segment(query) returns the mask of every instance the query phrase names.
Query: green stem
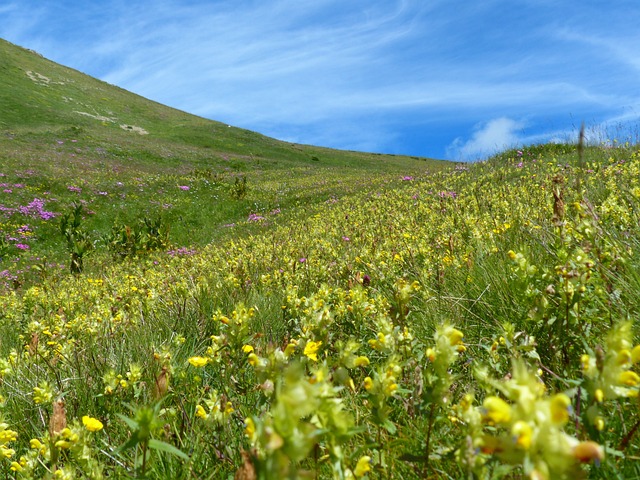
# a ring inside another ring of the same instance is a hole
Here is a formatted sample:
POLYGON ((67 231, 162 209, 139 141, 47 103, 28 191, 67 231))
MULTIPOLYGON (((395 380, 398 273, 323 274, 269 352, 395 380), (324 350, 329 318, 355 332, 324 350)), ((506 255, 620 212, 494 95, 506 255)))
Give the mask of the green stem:
POLYGON ((147 451, 148 444, 146 441, 142 443, 142 453, 143 455, 141 471, 142 475, 142 478, 144 478, 146 474, 147 451))
POLYGON ((428 428, 426 441, 425 452, 425 476, 428 472, 429 467, 430 447, 430 442, 432 430, 436 404, 431 402, 429 413, 428 428))

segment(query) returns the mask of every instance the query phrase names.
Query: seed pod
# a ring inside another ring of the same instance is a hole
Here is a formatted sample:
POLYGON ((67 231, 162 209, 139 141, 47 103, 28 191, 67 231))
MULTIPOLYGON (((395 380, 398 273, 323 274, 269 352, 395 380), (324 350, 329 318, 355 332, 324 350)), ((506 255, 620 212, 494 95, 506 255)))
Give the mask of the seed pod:
POLYGON ((52 438, 59 434, 67 425, 65 403, 63 399, 57 399, 53 404, 53 413, 51 417, 49 427, 50 435, 52 438))

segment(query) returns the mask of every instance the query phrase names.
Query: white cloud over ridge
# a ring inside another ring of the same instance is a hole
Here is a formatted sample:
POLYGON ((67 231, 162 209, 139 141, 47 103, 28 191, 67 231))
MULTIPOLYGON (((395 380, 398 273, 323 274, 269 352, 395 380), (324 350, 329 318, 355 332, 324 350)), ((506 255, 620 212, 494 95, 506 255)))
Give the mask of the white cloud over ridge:
POLYGON ((454 140, 447 150, 448 156, 453 159, 466 160, 475 160, 483 158, 503 150, 520 146, 522 136, 521 131, 524 126, 523 122, 518 121, 505 117, 500 117, 489 121, 484 124, 476 126, 471 138, 465 141, 459 137, 454 140))

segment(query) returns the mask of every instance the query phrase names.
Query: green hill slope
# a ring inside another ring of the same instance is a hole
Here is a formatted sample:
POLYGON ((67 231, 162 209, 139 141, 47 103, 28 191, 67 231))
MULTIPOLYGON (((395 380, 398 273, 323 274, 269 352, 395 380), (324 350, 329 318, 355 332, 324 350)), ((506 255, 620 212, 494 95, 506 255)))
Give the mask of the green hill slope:
MULTIPOLYGON (((267 211, 255 236, 230 227, 236 237, 200 248, 154 254, 98 267, 94 256, 82 275, 62 275, 43 268, 38 284, 0 292, 0 472, 19 478, 267 478, 515 479, 639 478, 640 354, 637 319, 640 308, 640 153, 637 148, 593 149, 579 162, 574 147, 546 146, 507 152, 491 161, 378 186, 370 174, 356 193, 319 204, 294 206, 286 223, 267 211)), ((194 199, 207 199, 205 183, 193 177, 188 190, 173 189, 194 199)), ((79 195, 97 212, 112 198, 93 197, 85 186, 79 195)), ((126 200, 133 206, 140 187, 133 183, 126 200)), ((41 239, 24 241, 35 247, 41 239)))
POLYGON ((640 309, 640 151, 637 145, 577 148, 573 145, 541 145, 504 152, 485 162, 434 172, 427 161, 333 151, 286 144, 167 109, 59 67, 11 47, 3 73, 14 94, 2 97, 12 124, 4 129, 0 160, 0 472, 7 478, 164 478, 514 479, 640 478, 640 340, 637 320, 640 309), (72 87, 86 105, 59 96, 72 87))
POLYGON ((211 167, 228 166, 228 155, 239 155, 265 161, 272 167, 284 167, 314 162, 315 166, 335 166, 373 169, 377 171, 394 171, 437 166, 439 162, 411 157, 369 154, 343 151, 286 143, 253 132, 195 116, 164 106, 50 61, 33 52, 0 40, 0 128, 15 135, 19 139, 27 139, 29 144, 82 137, 90 140, 92 145, 105 147, 111 151, 117 145, 142 166, 173 166, 177 159, 211 167))
POLYGON ((352 193, 362 188, 448 167, 448 162, 400 156, 345 151, 283 142, 256 133, 192 115, 164 106, 50 61, 33 52, 0 40, 0 209, 2 214, 0 258, 18 254, 15 245, 27 245, 32 258, 66 259, 56 218, 69 211, 74 204, 84 205, 84 227, 90 234, 92 242, 100 244, 111 231, 131 226, 145 219, 160 219, 170 231, 170 242, 174 247, 203 246, 222 237, 262 228, 255 219, 278 216, 282 220, 295 209, 352 193), (42 219, 38 211, 51 212, 42 219), (24 239, 25 225, 31 234, 24 239))

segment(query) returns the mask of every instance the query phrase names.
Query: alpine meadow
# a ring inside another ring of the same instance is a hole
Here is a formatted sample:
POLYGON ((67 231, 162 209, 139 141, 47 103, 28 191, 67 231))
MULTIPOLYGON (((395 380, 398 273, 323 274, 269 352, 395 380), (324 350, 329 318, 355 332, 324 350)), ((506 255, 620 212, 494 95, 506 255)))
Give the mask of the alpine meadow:
POLYGON ((132 478, 163 479, 582 479, 640 479, 640 147, 617 141, 534 145, 505 151, 481 162, 467 164, 413 157, 344 151, 285 142, 171 109, 50 61, 35 53, 0 39, 0 477, 20 479, 132 478))

